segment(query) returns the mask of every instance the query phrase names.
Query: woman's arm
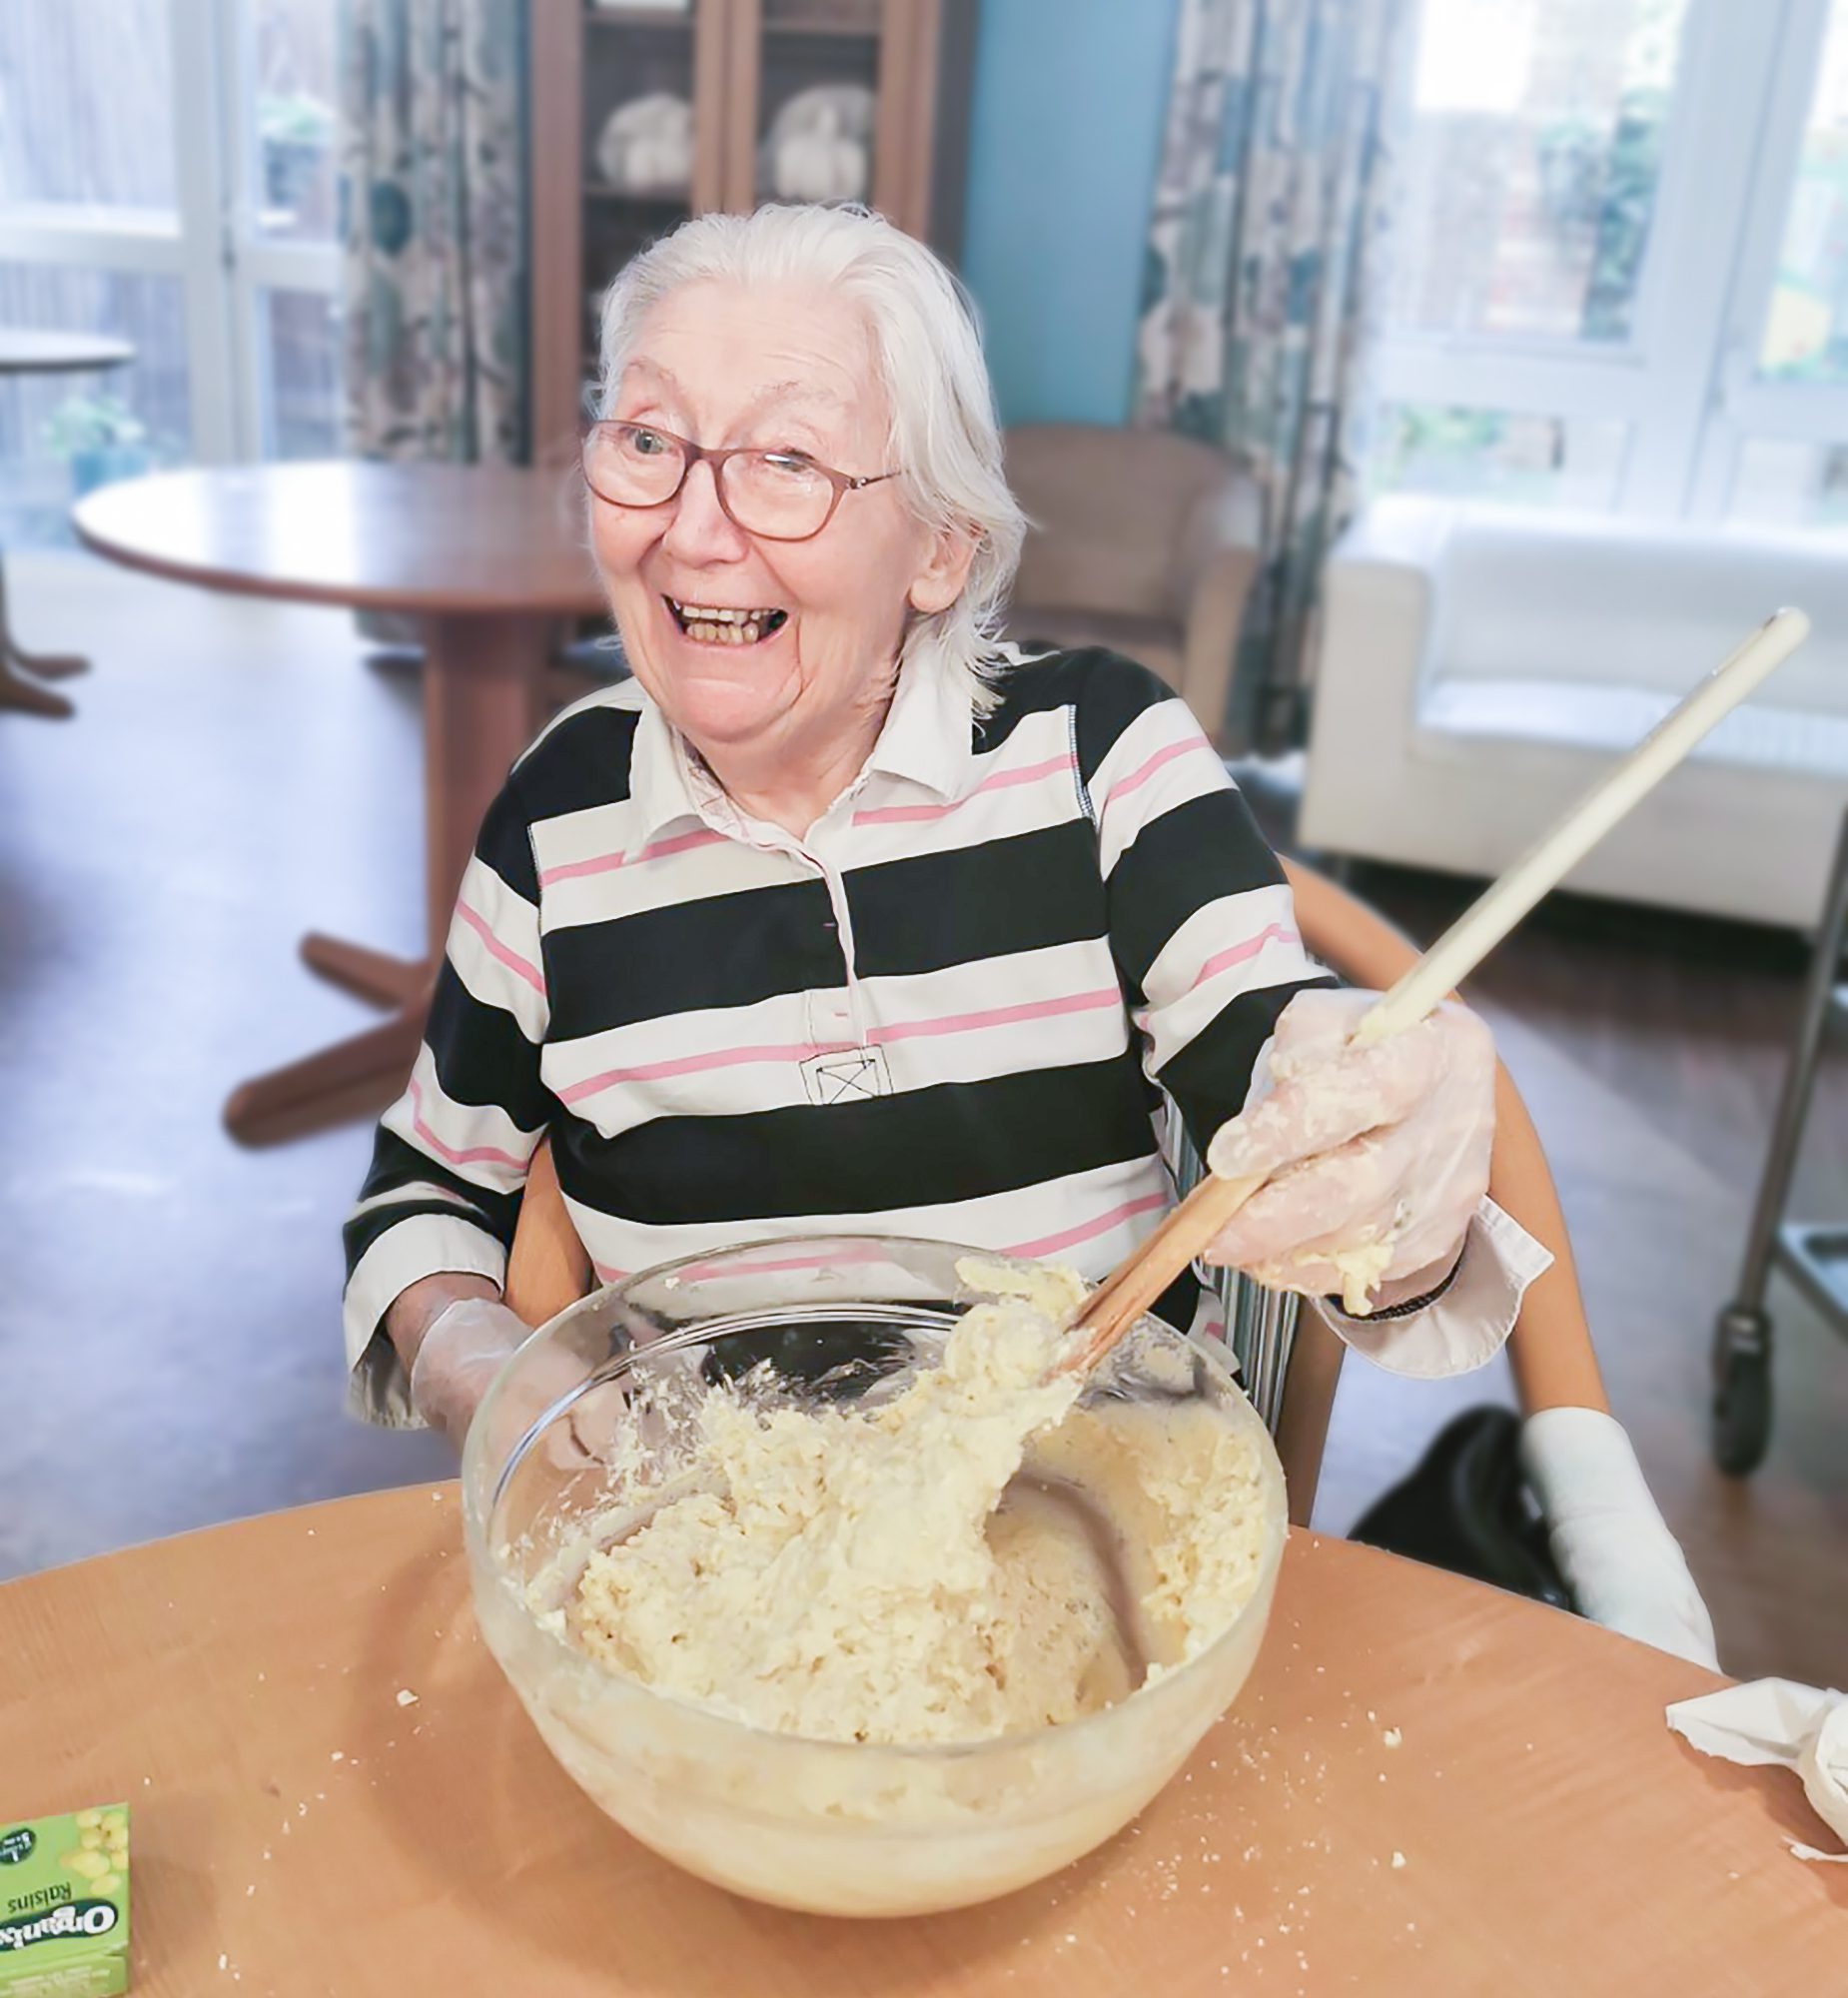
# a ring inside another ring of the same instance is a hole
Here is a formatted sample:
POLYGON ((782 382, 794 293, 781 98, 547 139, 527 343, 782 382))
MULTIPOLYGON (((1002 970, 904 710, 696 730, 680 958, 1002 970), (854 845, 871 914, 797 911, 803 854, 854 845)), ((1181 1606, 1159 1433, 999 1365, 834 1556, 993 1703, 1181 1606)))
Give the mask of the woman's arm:
MULTIPOLYGON (((1529 1114, 1504 1065, 1497 1065, 1496 1129, 1489 1181, 1491 1197, 1554 1257, 1551 1268, 1528 1285, 1507 1351, 1524 1411, 1530 1414, 1556 1407, 1580 1407, 1607 1413, 1608 1406, 1592 1346, 1571 1250, 1554 1184, 1529 1114)), ((1384 992, 1414 962, 1418 952, 1405 936, 1365 904, 1301 861, 1283 862, 1294 895, 1299 925, 1308 948, 1352 982, 1384 992)))
POLYGON ((380 1122, 371 1171, 345 1230, 349 1272, 345 1308, 353 1409, 368 1419, 402 1425, 421 1419, 412 1394, 411 1366, 438 1316, 463 1298, 498 1299, 527 1169, 553 1108, 538 1068, 549 1017, 539 939, 538 887, 524 812, 511 782, 486 815, 461 890, 420 1051, 405 1095, 380 1122))

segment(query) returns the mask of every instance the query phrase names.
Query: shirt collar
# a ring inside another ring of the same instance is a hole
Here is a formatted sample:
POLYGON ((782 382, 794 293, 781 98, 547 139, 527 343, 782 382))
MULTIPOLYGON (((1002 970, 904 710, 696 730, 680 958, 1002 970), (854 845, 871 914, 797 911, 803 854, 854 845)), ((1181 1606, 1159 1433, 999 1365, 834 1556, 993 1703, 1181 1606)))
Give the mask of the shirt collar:
MULTIPOLYGON (((850 789, 858 792, 875 774, 915 783, 946 802, 961 797, 971 775, 973 714, 965 680, 932 658, 904 662, 887 716, 861 775, 850 789)), ((710 824, 729 801, 689 745, 637 683, 633 683, 640 715, 631 751, 630 795, 636 811, 630 851, 639 850, 681 819, 710 824)))
POLYGON ((877 773, 912 781, 948 802, 962 796, 971 772, 973 715, 965 676, 949 670, 943 661, 930 655, 905 661, 886 719, 866 765, 867 774, 877 773))

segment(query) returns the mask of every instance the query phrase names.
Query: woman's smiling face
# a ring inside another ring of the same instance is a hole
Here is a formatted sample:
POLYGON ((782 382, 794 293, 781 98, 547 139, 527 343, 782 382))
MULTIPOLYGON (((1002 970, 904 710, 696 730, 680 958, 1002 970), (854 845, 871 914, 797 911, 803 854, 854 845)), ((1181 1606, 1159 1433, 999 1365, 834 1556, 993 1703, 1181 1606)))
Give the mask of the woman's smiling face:
MULTIPOLYGON (((649 509, 591 500, 593 546, 628 661, 645 690, 695 745, 706 752, 770 751, 801 764, 826 763, 833 746, 860 742, 888 696, 908 607, 927 613, 953 602, 968 567, 967 546, 918 522, 894 480, 844 495, 826 527, 807 541, 756 538, 732 522, 720 505, 710 464, 694 463, 676 500, 649 509), (698 611, 757 614, 700 618, 698 611)), ((741 446, 793 454, 853 477, 888 474, 888 416, 867 324, 855 306, 821 292, 700 283, 670 294, 644 320, 606 417, 612 422, 656 427, 712 450, 741 446)))

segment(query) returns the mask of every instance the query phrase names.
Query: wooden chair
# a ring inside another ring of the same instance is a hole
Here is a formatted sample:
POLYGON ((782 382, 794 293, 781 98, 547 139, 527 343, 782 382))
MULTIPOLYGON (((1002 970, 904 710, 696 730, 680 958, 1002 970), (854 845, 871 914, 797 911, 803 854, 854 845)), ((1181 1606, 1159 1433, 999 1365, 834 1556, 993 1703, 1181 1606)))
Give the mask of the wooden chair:
MULTIPOLYGON (((1555 1255, 1554 1268, 1528 1290, 1509 1354, 1527 1410, 1563 1402, 1601 1408, 1604 1404, 1560 1210, 1536 1132, 1504 1068, 1497 1084, 1497 1132, 1490 1184, 1496 1200, 1555 1255)), ((593 1288, 590 1262, 567 1216, 546 1140, 533 1158, 509 1260, 504 1301, 527 1325, 541 1325, 593 1288)), ((1289 1481, 1291 1521, 1309 1523, 1345 1348, 1316 1312, 1301 1312, 1290 1340, 1274 1437, 1289 1481)), ((1287 861, 1301 932, 1311 952, 1353 984, 1385 990, 1417 955, 1412 944, 1364 903, 1305 865, 1287 861)), ((1231 1274, 1228 1285, 1229 1302, 1248 1281, 1231 1274)))

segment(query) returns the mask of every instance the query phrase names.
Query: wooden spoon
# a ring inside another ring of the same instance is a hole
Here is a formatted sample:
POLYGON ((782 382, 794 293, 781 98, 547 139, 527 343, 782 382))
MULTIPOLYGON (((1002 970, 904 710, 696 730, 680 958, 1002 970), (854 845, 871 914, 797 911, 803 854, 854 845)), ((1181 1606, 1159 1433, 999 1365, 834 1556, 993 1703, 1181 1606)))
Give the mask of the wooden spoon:
MULTIPOLYGON (((1698 685, 1620 762, 1608 772, 1443 934, 1362 1019, 1352 1044, 1367 1045, 1402 1031, 1426 1017, 1553 886, 1734 707, 1746 698, 1807 638, 1811 622, 1801 610, 1785 607, 1772 615, 1698 685)), ((1232 1179, 1209 1174, 1146 1241, 1088 1297, 1072 1323, 1090 1337, 1060 1362, 1055 1372, 1094 1368, 1266 1182, 1266 1176, 1232 1179)))

